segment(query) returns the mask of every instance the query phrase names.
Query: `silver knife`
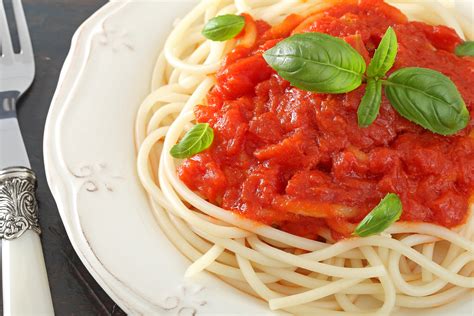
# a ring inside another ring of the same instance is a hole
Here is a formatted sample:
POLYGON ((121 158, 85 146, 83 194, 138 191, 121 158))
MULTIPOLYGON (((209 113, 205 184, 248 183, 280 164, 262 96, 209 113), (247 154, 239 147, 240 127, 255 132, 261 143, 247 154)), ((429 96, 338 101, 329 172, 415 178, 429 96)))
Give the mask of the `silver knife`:
POLYGON ((14 53, 6 15, 2 0, 0 4, 0 42, 1 46, 0 65, 0 237, 2 241, 2 271, 3 303, 4 315, 54 315, 50 291, 39 234, 40 234, 37 203, 35 195, 36 185, 36 177, 31 168, 20 130, 16 114, 16 102, 32 83, 34 76, 34 59, 32 47, 21 0, 12 0, 15 17, 21 49, 19 53, 14 53))

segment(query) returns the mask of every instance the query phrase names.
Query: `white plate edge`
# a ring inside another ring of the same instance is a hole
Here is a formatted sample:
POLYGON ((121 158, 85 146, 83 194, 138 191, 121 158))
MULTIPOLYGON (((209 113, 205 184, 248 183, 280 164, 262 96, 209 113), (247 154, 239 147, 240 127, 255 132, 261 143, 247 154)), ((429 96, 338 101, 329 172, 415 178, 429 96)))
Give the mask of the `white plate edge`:
MULTIPOLYGON (((56 90, 53 96, 46 120, 43 147, 46 178, 69 239, 75 251, 88 271, 110 297, 128 314, 137 314, 141 313, 125 302, 112 288, 111 280, 117 280, 113 288, 122 287, 122 283, 115 278, 101 263, 89 245, 82 229, 79 221, 71 222, 67 213, 74 214, 70 211, 75 208, 70 200, 65 200, 65 196, 71 196, 74 194, 62 194, 59 188, 70 189, 65 183, 57 183, 62 177, 54 176, 54 172, 59 173, 60 169, 51 166, 56 162, 61 162, 57 156, 58 150, 51 150, 56 147, 58 143, 49 143, 54 137, 49 135, 54 130, 53 126, 56 116, 60 115, 61 109, 66 107, 68 96, 74 88, 76 82, 80 81, 81 73, 87 62, 91 47, 91 38, 107 19, 125 8, 132 0, 123 1, 117 0, 112 0, 97 11, 85 21, 76 31, 71 41, 71 46, 61 70, 56 90), (96 270, 98 266, 101 271, 96 270)), ((147 310, 147 303, 143 302, 145 306, 142 310, 147 310)), ((141 301, 141 297, 136 297, 141 301)))

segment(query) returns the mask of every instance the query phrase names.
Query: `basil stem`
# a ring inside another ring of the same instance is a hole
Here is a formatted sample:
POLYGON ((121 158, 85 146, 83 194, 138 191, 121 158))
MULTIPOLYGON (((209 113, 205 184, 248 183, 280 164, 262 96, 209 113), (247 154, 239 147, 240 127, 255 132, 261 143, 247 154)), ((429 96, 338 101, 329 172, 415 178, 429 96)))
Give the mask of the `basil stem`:
POLYGON ((474 56, 474 41, 467 41, 465 42, 460 44, 456 47, 455 51, 456 55, 461 56, 474 56))
POLYGON ((341 39, 322 33, 307 33, 303 34, 296 34, 278 43, 275 47, 266 51, 263 55, 268 64, 283 78, 287 80, 295 87, 305 90, 323 93, 330 93, 334 94, 350 92, 361 85, 366 66, 364 59, 358 52, 347 43, 341 39))
POLYGON ((430 69, 411 67, 401 69, 391 74, 387 81, 383 82, 385 86, 385 93, 391 104, 400 115, 413 122, 435 133, 443 135, 451 135, 466 127, 470 118, 469 112, 459 92, 451 79, 439 72, 430 69))
POLYGON ((394 64, 396 57, 398 49, 397 37, 395 32, 391 26, 387 30, 374 54, 374 55, 368 67, 367 72, 367 77, 383 77, 391 69, 394 64))
POLYGON ((395 193, 390 193, 385 196, 375 208, 362 220, 356 228, 353 234, 361 237, 365 237, 380 233, 382 232, 399 219, 402 213, 402 204, 400 199, 395 193))
POLYGON ((364 95, 362 99, 357 112, 358 120, 358 125, 362 127, 366 127, 370 125, 376 118, 379 112, 382 96, 382 83, 378 80, 373 79, 369 78, 366 86, 366 90, 364 95))
POLYGON ((228 14, 215 17, 209 20, 204 27, 201 33, 207 38, 214 41, 225 41, 233 38, 241 32, 245 25, 245 18, 238 15, 228 14))
POLYGON ((214 134, 213 130, 208 123, 199 123, 192 127, 185 135, 178 144, 175 145, 171 148, 170 153, 174 158, 188 158, 210 147, 212 143, 214 138, 214 134))

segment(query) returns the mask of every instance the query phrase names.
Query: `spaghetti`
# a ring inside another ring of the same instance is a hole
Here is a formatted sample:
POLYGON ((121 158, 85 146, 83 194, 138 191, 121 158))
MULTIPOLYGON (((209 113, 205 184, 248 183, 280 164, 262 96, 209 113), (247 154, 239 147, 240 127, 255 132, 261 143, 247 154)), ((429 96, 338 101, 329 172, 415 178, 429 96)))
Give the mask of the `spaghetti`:
MULTIPOLYGON (((428 223, 397 222, 381 235, 335 241, 327 228, 317 232, 326 242, 305 238, 250 220, 210 203, 188 188, 178 177, 176 161, 169 154, 170 149, 195 122, 194 108, 204 100, 215 84, 214 74, 221 66, 223 58, 235 47, 237 41, 213 42, 204 39, 200 33, 206 21, 215 16, 232 13, 246 13, 275 25, 281 22, 291 13, 308 15, 326 10, 334 4, 323 0, 302 1, 298 0, 204 0, 177 24, 168 39, 155 67, 151 87, 152 91, 139 108, 135 132, 138 151, 137 166, 140 179, 147 192, 158 222, 166 235, 180 251, 193 262, 185 274, 189 277, 205 269, 238 289, 267 301, 271 309, 300 314, 321 312, 327 315, 364 314, 368 312, 385 316, 398 308, 430 308, 447 304, 470 292, 474 286, 474 220, 469 214, 464 225, 451 229, 428 223)), ((390 1, 412 19, 449 26, 465 39, 472 39, 474 34, 468 22, 440 3, 434 2, 406 2, 390 1)), ((251 31, 240 40, 240 45, 254 41, 251 31)))

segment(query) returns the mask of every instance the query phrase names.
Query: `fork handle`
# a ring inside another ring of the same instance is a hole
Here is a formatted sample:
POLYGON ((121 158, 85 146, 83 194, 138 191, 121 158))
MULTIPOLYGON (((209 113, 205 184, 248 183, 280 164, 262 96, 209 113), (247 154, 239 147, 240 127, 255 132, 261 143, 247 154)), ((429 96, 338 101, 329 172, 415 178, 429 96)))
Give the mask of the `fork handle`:
POLYGON ((2 238, 2 259, 3 299, 4 315, 8 316, 12 315, 54 315, 50 291, 39 234, 40 232, 37 210, 37 203, 35 195, 36 185, 36 178, 34 173, 31 169, 23 167, 4 168, 0 173, 0 238, 2 238))

